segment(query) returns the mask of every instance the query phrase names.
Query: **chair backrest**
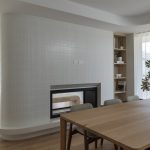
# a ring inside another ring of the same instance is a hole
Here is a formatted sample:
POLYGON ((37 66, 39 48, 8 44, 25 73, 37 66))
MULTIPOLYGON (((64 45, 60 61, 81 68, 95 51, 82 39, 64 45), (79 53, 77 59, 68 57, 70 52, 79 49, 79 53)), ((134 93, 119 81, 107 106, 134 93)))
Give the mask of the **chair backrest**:
POLYGON ((140 100, 138 96, 136 95, 132 96, 128 96, 127 98, 127 102, 140 100))
POLYGON ((105 100, 104 102, 104 106, 112 105, 121 103, 123 102, 119 99, 112 99, 108 100, 105 100))
POLYGON ((92 104, 88 103, 84 103, 86 104, 80 104, 71 106, 71 112, 79 111, 82 110, 89 109, 93 108, 92 104))

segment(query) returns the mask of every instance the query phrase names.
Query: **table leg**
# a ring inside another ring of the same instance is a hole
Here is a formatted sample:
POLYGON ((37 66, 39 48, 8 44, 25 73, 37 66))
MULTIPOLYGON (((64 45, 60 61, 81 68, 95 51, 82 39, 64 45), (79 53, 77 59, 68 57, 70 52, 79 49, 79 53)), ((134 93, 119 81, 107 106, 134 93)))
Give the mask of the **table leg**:
POLYGON ((60 117, 60 150, 66 150, 66 132, 67 132, 66 128, 67 124, 66 120, 64 120, 64 119, 60 117))

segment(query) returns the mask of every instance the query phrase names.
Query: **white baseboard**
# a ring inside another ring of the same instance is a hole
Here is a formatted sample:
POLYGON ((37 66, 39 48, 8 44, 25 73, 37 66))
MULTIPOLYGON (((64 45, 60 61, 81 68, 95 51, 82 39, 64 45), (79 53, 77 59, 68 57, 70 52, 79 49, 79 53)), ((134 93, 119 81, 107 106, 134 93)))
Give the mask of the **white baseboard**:
POLYGON ((39 136, 47 134, 51 134, 59 131, 60 125, 59 126, 59 121, 58 119, 54 119, 49 122, 47 122, 43 124, 28 126, 24 127, 2 128, 0 130, 0 138, 4 140, 21 140, 30 138, 39 136))
POLYGON ((55 127, 57 128, 53 128, 40 131, 31 133, 16 135, 0 135, 0 139, 10 141, 22 140, 31 138, 40 136, 49 134, 53 134, 59 132, 60 128, 59 130, 59 127, 55 127))

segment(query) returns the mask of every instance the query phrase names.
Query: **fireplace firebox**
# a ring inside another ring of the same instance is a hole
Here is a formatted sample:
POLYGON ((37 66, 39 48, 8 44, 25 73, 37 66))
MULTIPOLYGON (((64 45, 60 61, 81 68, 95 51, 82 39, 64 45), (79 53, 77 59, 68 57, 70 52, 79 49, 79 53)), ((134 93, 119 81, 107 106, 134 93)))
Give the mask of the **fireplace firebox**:
POLYGON ((92 107, 97 107, 99 105, 100 99, 100 84, 97 85, 99 86, 87 86, 83 87, 77 86, 78 87, 72 86, 72 88, 64 88, 66 87, 58 88, 52 88, 50 91, 50 118, 55 118, 59 117, 61 113, 65 112, 69 112, 70 111, 70 107, 73 105, 81 104, 86 103, 90 103, 94 106, 92 107))

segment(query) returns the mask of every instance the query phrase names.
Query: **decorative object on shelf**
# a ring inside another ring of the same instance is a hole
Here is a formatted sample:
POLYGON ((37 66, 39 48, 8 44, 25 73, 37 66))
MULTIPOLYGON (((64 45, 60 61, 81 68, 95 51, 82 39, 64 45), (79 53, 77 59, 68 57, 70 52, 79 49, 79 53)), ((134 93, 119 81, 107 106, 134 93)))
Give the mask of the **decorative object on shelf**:
POLYGON ((120 52, 118 50, 114 55, 114 62, 117 63, 118 61, 122 61, 122 56, 120 52))
POLYGON ((122 61, 122 57, 118 57, 118 61, 122 61))
POLYGON ((117 61, 117 64, 124 64, 124 61, 117 61))
MULTIPOLYGON (((148 71, 148 72, 142 80, 141 90, 142 89, 144 91, 150 91, 150 71, 148 71)), ((145 66, 148 68, 150 68, 150 60, 148 60, 145 62, 145 66)))
POLYGON ((122 64, 125 62, 123 60, 122 62, 122 57, 118 57, 118 59, 117 63, 122 64))
POLYGON ((124 50, 124 46, 120 46, 121 51, 123 48, 124 50))
POLYGON ((117 52, 115 55, 115 57, 118 57, 114 59, 116 59, 116 63, 119 64, 123 64, 124 63, 123 59, 122 54, 121 52, 117 52))
POLYGON ((120 91, 125 91, 126 89, 126 81, 118 81, 118 84, 117 89, 120 91))
POLYGON ((122 76, 122 74, 116 74, 116 78, 121 78, 122 76))

